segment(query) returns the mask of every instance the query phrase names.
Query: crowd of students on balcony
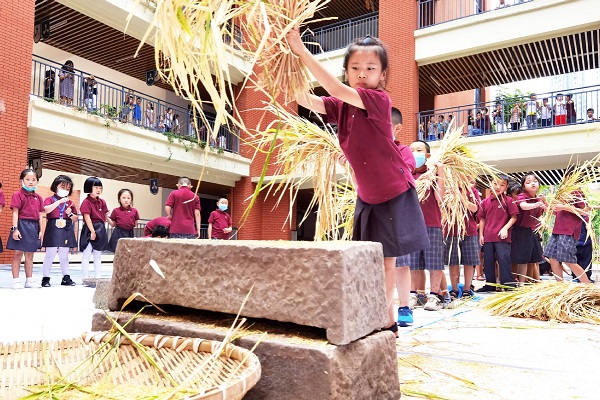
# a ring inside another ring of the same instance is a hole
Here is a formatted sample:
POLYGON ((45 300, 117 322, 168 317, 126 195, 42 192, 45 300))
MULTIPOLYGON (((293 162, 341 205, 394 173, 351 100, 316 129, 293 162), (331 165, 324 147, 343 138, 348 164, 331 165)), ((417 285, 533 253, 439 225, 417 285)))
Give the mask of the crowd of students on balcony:
MULTIPOLYGON (((514 100, 514 104, 507 105, 504 101, 495 103, 495 107, 491 112, 485 105, 475 109, 475 116, 472 115, 474 110, 468 109, 467 114, 466 129, 465 136, 476 136, 513 131, 527 130, 580 123, 600 122, 600 119, 595 117, 595 110, 591 107, 586 110, 586 115, 578 119, 574 100, 571 94, 557 93, 551 105, 549 97, 543 98, 541 102, 537 100, 537 94, 530 94, 529 98, 523 101, 519 99, 514 100)), ((419 126, 419 137, 423 140, 430 141, 441 140, 452 124, 454 117, 453 113, 446 115, 442 113, 427 116, 419 126)))

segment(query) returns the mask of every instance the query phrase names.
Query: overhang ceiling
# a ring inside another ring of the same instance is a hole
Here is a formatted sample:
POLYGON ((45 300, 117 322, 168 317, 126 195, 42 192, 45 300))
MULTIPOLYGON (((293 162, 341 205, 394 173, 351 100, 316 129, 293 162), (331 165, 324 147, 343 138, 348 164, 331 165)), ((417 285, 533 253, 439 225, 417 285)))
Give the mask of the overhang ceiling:
POLYGON ((485 87, 500 85, 513 82, 551 76, 592 69, 600 67, 599 53, 600 41, 600 29, 596 29, 565 36, 556 37, 549 39, 467 56, 441 62, 419 66, 419 88, 421 94, 430 95, 438 95, 485 87))

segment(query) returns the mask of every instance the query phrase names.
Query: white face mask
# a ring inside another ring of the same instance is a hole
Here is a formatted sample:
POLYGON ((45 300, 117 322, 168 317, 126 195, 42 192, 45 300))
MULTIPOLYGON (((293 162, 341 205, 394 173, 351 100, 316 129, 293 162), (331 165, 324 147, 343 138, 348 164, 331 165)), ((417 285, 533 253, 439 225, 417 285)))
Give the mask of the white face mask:
POLYGON ((64 189, 58 189, 56 193, 59 197, 63 198, 68 196, 69 195, 69 191, 64 189))

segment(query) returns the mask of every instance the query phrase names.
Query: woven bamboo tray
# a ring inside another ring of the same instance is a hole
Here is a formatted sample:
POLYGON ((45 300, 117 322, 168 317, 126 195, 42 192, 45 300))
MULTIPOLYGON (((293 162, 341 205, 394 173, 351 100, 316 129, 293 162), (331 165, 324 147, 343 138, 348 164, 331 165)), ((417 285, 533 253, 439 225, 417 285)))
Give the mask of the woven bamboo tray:
MULTIPOLYGON (((138 398, 178 399, 182 398, 216 400, 240 399, 260 380, 261 368, 258 359, 251 351, 230 344, 194 338, 141 334, 130 334, 131 338, 144 346, 145 350, 176 384, 166 377, 126 338, 117 346, 108 342, 113 334, 106 332, 92 332, 81 338, 49 342, 23 342, 8 344, 0 344, 0 400, 17 399, 30 394, 45 391, 52 385, 52 394, 58 399, 119 398, 132 400, 138 398), (174 397, 166 397, 174 388, 181 389, 174 397), (66 391, 64 383, 71 383, 79 389, 71 387, 66 391)), ((50 398, 48 393, 40 399, 50 398)))

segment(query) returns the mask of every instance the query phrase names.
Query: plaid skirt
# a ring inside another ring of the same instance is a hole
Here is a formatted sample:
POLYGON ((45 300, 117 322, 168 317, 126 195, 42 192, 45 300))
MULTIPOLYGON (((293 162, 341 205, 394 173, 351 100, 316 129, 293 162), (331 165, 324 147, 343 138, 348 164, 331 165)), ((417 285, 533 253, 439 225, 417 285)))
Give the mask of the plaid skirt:
POLYGON ((451 236, 446 238, 444 254, 445 258, 445 265, 452 266, 464 265, 467 266, 475 266, 480 264, 479 254, 481 250, 478 236, 466 236, 462 239, 451 236))
POLYGON ((427 249, 411 253, 405 256, 397 257, 396 262, 396 267, 405 266, 409 266, 411 270, 444 270, 444 260, 443 256, 444 252, 444 246, 442 236, 442 228, 436 227, 427 227, 426 230, 430 245, 427 249))
POLYGON ((571 263, 577 263, 576 252, 577 240, 573 237, 569 235, 552 234, 550 239, 544 251, 544 255, 549 258, 555 259, 560 262, 571 263))
POLYGON ((10 233, 7 242, 7 249, 28 252, 36 252, 41 246, 41 242, 39 238, 40 231, 39 220, 34 220, 18 219, 17 227, 21 235, 21 240, 14 240, 12 230, 10 233))
POLYGON ((511 239, 512 243, 511 248, 511 262, 514 264, 518 264, 537 263, 543 261, 543 253, 541 243, 537 234, 532 229, 518 226, 513 226, 511 239))
POLYGON ((375 204, 364 203, 359 197, 357 199, 354 217, 353 240, 362 241, 369 241, 382 243, 384 257, 397 257, 428 248, 429 244, 425 222, 415 189, 411 189, 383 203, 375 204))

